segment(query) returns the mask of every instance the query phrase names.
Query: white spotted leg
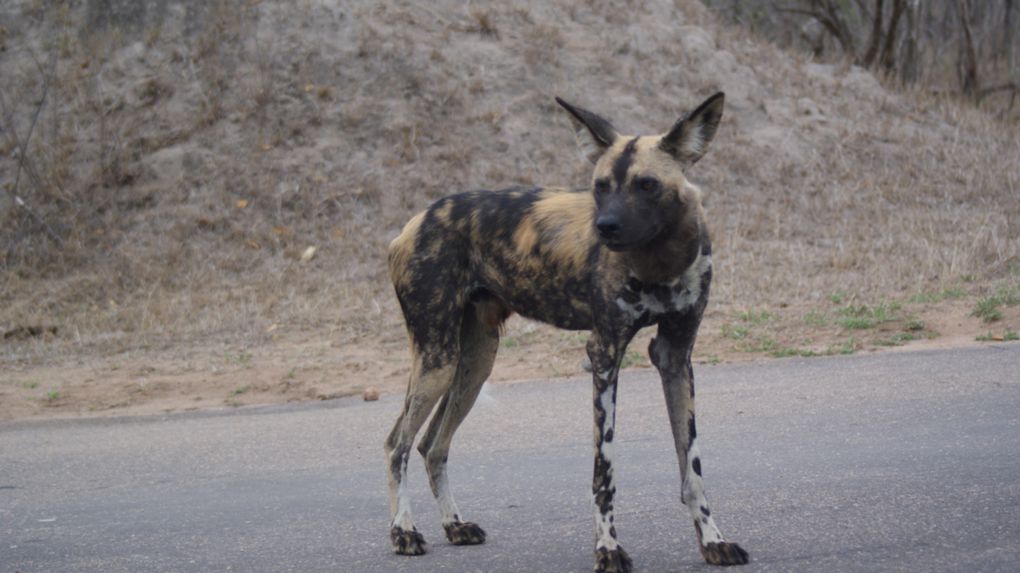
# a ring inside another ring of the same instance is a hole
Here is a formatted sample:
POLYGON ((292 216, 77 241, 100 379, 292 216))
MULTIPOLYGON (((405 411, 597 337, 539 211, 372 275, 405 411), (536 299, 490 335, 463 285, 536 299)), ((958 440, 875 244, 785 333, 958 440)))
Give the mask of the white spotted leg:
POLYGON ((727 542, 715 522, 705 494, 702 473, 702 464, 697 438, 694 403, 694 387, 693 370, 690 359, 698 320, 690 320, 689 314, 686 321, 660 323, 658 335, 650 344, 649 353, 652 361, 660 373, 682 478, 681 487, 681 501, 687 507, 694 522, 701 553, 706 562, 713 565, 735 565, 748 563, 748 553, 735 543, 727 542))
POLYGON ((623 345, 604 345, 594 333, 588 344, 588 353, 592 364, 593 382, 594 442, 594 469, 592 490, 596 533, 595 564, 594 571, 599 572, 629 572, 632 568, 631 559, 618 542, 614 521, 614 499, 616 491, 613 466, 617 379, 623 345))

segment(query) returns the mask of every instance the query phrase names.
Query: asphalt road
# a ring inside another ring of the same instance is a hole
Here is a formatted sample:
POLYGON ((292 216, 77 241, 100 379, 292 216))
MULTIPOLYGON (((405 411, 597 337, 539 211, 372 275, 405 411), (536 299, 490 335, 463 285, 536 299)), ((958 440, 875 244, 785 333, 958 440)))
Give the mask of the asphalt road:
MULTIPOLYGON (((572 380, 501 385, 488 390, 459 433, 450 459, 452 486, 466 518, 479 522, 490 535, 484 546, 456 547, 446 544, 420 462, 415 458, 410 475, 419 528, 430 542, 430 554, 415 558, 396 556, 389 550, 382 442, 402 399, 391 395, 371 404, 358 400, 146 418, 0 423, 0 573, 193 571, 198 572, 590 571, 592 562, 590 384, 584 377, 572 380)), ((774 361, 769 363, 697 367, 699 433, 708 495, 722 531, 750 551, 752 562, 741 571, 1020 571, 1020 344, 1001 344, 976 349, 774 361)), ((617 530, 638 571, 704 571, 692 527, 679 503, 679 481, 660 389, 652 373, 623 373, 617 427, 617 530)))

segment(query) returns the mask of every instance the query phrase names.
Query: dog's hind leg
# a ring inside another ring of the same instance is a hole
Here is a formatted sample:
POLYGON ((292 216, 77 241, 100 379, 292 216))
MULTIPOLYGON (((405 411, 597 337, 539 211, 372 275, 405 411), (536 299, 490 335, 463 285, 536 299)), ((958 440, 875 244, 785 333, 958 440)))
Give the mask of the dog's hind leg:
MULTIPOLYGON (((484 383, 491 372, 498 348, 499 338, 499 322, 492 320, 491 306, 500 304, 495 301, 484 301, 478 305, 470 304, 464 315, 460 336, 461 350, 457 373, 453 384, 444 396, 418 448, 424 457, 432 491, 438 503, 441 515, 441 521, 449 542, 459 545, 483 544, 486 535, 483 529, 474 523, 464 521, 450 490, 447 474, 447 464, 448 454, 454 434, 473 406, 484 383)), ((500 309, 497 315, 505 316, 500 309)))
POLYGON ((692 313, 676 320, 665 320, 660 323, 657 335, 651 342, 649 349, 650 358, 660 373, 682 478, 681 487, 681 501, 688 509, 694 522, 701 553, 706 562, 713 565, 735 565, 748 563, 748 553, 735 543, 725 541, 712 516, 705 493, 702 476, 702 465, 697 440, 694 404, 694 383, 691 355, 699 320, 692 313))
POLYGON ((391 521, 390 534, 394 552, 406 555, 419 555, 425 553, 425 540, 414 526, 406 483, 408 458, 416 435, 437 402, 453 383, 458 367, 459 349, 455 340, 453 349, 446 347, 442 348, 420 347, 412 342, 413 365, 403 409, 385 443, 385 451, 387 459, 391 521))

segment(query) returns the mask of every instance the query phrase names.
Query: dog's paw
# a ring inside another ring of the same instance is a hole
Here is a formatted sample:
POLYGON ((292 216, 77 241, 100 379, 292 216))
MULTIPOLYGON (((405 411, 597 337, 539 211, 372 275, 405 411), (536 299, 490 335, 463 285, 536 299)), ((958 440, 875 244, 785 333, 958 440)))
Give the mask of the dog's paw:
POLYGON ((595 562, 594 571, 597 573, 628 573, 632 571, 632 560, 623 548, 618 546, 614 551, 603 547, 595 549, 595 562))
POLYGON ((399 554, 412 556, 426 554, 426 543, 423 536, 415 529, 408 531, 394 525, 390 531, 391 542, 395 553, 399 554))
POLYGON ((703 557, 708 564, 721 566, 740 565, 747 564, 749 560, 749 554, 736 543, 722 542, 716 543, 709 543, 701 547, 701 552, 703 557))
POLYGON ((443 525, 449 542, 455 545, 475 545, 484 543, 486 538, 486 533, 481 527, 474 523, 470 522, 458 522, 443 525))

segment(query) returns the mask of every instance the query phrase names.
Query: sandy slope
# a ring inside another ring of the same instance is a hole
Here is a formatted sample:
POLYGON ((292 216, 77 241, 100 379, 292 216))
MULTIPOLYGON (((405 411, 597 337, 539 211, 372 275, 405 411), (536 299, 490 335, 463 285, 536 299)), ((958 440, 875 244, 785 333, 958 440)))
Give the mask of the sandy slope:
MULTIPOLYGON (((945 339, 959 330, 968 340, 990 328, 968 314, 974 300, 1013 280, 1009 266, 1020 263, 1018 144, 1013 127, 955 103, 891 91, 860 68, 810 62, 719 24, 697 1, 503 3, 484 8, 457 2, 302 2, 88 1, 67 10, 28 1, 7 2, 0 10, 4 126, 0 163, 3 271, 0 275, 0 331, 31 325, 58 326, 55 338, 0 341, 0 387, 6 415, 144 407, 174 408, 337 395, 372 383, 398 389, 404 368, 403 332, 382 264, 385 246, 411 214, 450 191, 517 184, 585 184, 586 166, 577 159, 567 121, 551 99, 556 94, 606 114, 625 132, 663 131, 682 113, 718 89, 728 93, 725 121, 709 154, 689 174, 707 192, 717 270, 708 322, 699 349, 705 361, 767 355, 778 346, 827 350, 858 336, 852 347, 868 347, 888 332, 848 332, 834 325, 846 304, 878 305, 948 288, 964 289, 963 301, 908 306, 886 327, 902 331, 911 314, 945 339), (775 319, 750 334, 751 346, 724 329, 741 309, 768 312, 775 319), (960 328, 934 326, 941 317, 958 315, 960 328), (14 204, 15 191, 45 225, 14 204), (804 323, 811 312, 826 317, 825 326, 804 323), (33 138, 22 155, 19 144, 32 128, 33 138)), ((497 371, 503 377, 574 373, 581 341, 577 335, 552 333, 523 322, 513 328, 504 353, 520 353, 524 368, 497 371)), ((1009 313, 997 333, 1019 326, 1009 313)))

